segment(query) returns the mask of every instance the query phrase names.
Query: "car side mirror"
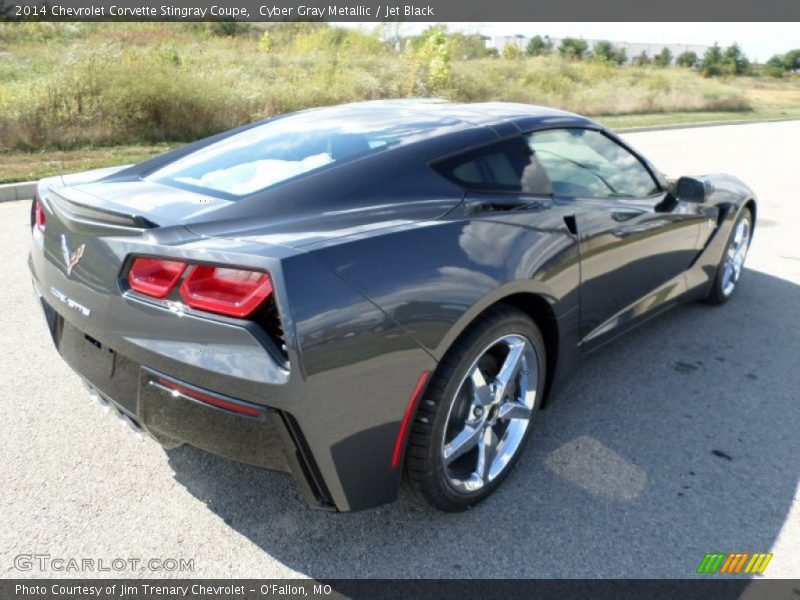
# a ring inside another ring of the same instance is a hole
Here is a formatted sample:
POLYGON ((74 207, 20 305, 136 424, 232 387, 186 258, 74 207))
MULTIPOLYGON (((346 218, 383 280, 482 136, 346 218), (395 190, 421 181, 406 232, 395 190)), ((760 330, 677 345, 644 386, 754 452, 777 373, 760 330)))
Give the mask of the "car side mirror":
POLYGON ((675 186, 675 195, 679 201, 698 203, 704 203, 713 191, 713 186, 709 180, 685 176, 679 178, 675 186))

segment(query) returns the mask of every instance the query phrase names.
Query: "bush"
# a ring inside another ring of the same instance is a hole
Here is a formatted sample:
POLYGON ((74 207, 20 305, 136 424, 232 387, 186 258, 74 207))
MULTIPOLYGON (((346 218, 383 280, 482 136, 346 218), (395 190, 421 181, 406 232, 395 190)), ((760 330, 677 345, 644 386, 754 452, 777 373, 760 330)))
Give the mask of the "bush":
POLYGON ((705 77, 710 77, 722 75, 727 75, 738 76, 750 74, 752 70, 750 62, 743 53, 738 45, 734 43, 723 51, 720 48, 718 44, 714 44, 707 52, 701 61, 699 67, 705 77))
POLYGON ((253 111, 254 105, 238 97, 229 86, 208 86, 203 75, 183 68, 180 56, 174 48, 157 47, 147 53, 137 49, 121 50, 105 47, 75 61, 40 88, 32 103, 25 105, 17 105, 12 118, 0 119, 0 136, 9 146, 26 149, 32 149, 47 145, 66 148, 88 142, 99 144, 127 143, 133 141, 191 140, 219 131, 233 123, 244 122, 253 111))
POLYGON ((779 78, 790 71, 800 70, 800 49, 796 49, 788 52, 783 55, 774 55, 768 60, 764 68, 764 73, 769 76, 779 78))
POLYGON ((695 74, 675 69, 658 69, 647 66, 640 68, 620 68, 612 64, 594 61, 577 62, 564 60, 557 56, 542 56, 519 61, 500 61, 488 60, 454 63, 454 85, 451 98, 462 101, 502 100, 552 106, 588 115, 614 115, 680 111, 747 110, 751 107, 738 89, 720 82, 705 80, 695 74))
POLYGON ((668 47, 663 47, 661 51, 654 57, 653 62, 656 66, 666 67, 671 65, 672 59, 672 54, 668 47))
POLYGON ((216 36, 231 37, 246 35, 251 35, 255 30, 254 25, 250 23, 223 20, 211 22, 205 24, 211 34, 216 36))
POLYGON ((581 60, 584 56, 588 49, 588 44, 585 40, 571 37, 565 37, 560 44, 558 51, 561 56, 567 59, 574 60, 581 60))
POLYGON ((706 53, 700 62, 699 67, 704 77, 712 77, 722 74, 722 52, 718 44, 715 43, 706 53))
POLYGON ((737 76, 751 74, 751 65, 739 46, 734 43, 725 50, 722 59, 722 69, 725 74, 737 76))
POLYGON ((502 54, 503 58, 511 60, 521 58, 524 56, 523 51, 516 45, 512 43, 508 43, 503 47, 502 54))
POLYGON ((452 74, 451 59, 452 45, 447 35, 445 27, 439 26, 434 26, 428 28, 413 44, 409 45, 410 55, 410 84, 408 88, 410 95, 427 95, 440 93, 450 88, 452 84, 452 74))
POLYGON ((692 51, 685 51, 676 58, 675 65, 686 68, 692 68, 696 66, 698 62, 698 58, 696 53, 692 51))
POLYGON ((800 49, 795 49, 786 53, 783 57, 783 61, 787 69, 792 70, 800 70, 800 49))
POLYGON ((594 46, 592 53, 593 60, 610 63, 622 64, 628 60, 624 49, 620 48, 616 48, 608 41, 598 41, 594 46))
POLYGON ((539 35, 536 35, 529 40, 526 49, 527 56, 539 56, 549 54, 553 51, 553 43, 548 36, 543 37, 539 35))

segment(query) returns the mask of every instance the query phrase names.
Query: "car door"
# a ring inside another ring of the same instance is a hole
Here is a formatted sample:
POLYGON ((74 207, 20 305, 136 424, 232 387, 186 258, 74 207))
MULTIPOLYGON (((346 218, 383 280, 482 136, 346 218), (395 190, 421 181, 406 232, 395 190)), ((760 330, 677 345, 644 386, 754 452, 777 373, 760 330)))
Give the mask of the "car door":
POLYGON ((531 132, 527 137, 530 148, 546 173, 552 186, 555 201, 572 204, 575 232, 579 241, 581 272, 580 311, 580 334, 585 348, 590 349, 614 336, 641 319, 668 305, 687 289, 684 274, 698 253, 701 233, 707 227, 708 219, 699 205, 677 201, 636 154, 603 132, 578 127, 531 132))

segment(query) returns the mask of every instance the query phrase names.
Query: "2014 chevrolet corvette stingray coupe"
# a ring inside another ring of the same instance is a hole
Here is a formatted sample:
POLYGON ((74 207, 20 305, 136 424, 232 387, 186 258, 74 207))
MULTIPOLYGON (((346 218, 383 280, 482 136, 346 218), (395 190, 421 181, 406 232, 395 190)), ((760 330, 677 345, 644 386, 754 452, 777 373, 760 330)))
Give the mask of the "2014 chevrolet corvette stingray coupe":
POLYGON ((186 443, 248 464, 291 471, 310 506, 341 511, 364 509, 396 499, 401 483, 436 508, 455 511, 473 506, 494 491, 511 470, 535 427, 537 413, 581 355, 682 300, 727 301, 737 287, 756 220, 756 196, 737 178, 718 174, 669 180, 626 143, 596 122, 570 113, 533 106, 500 103, 466 104, 414 100, 370 102, 318 109, 276 117, 202 140, 136 165, 42 180, 32 206, 30 270, 55 346, 96 397, 124 421, 168 447, 186 443))

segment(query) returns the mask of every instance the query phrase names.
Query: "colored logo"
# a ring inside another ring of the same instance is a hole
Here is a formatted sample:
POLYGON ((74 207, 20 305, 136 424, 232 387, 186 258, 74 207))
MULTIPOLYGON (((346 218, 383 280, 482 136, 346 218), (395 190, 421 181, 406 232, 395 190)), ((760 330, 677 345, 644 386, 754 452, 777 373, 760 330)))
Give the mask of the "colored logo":
POLYGON ((772 553, 707 553, 698 566, 696 572, 700 574, 762 574, 765 570, 773 555, 772 553))

